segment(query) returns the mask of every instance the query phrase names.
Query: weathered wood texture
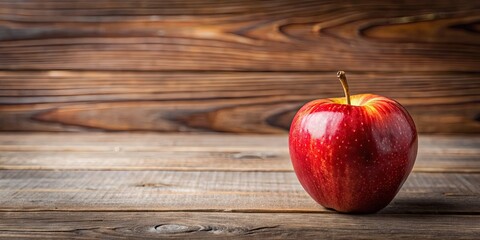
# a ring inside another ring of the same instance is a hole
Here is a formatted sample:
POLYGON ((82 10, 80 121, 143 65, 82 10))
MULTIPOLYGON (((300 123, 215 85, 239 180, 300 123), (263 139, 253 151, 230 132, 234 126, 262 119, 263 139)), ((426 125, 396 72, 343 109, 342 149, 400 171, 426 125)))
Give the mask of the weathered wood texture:
MULTIPOLYGON (((196 151, 194 150, 219 151, 252 150, 277 150, 284 151, 288 141, 286 135, 277 135, 245 134, 241 135, 231 134, 197 133, 168 134, 164 133, 125 133, 121 132, 111 133, 16 133, 8 133, 2 132, 0 135, 0 144, 1 150, 8 149, 18 150, 27 149, 34 151, 74 151, 77 149, 91 151, 111 151, 118 147, 123 151, 196 151)), ((438 153, 474 153, 479 151, 480 143, 480 136, 476 135, 419 135, 419 145, 427 151, 438 153)))
MULTIPOLYGON (((255 73, 251 72, 193 73, 135 72, 46 71, 0 71, 0 130, 7 131, 126 131, 158 131, 165 132, 188 131, 208 131, 246 133, 284 133, 288 128, 295 112, 306 102, 317 98, 336 97, 343 95, 340 85, 335 78, 335 72, 327 73, 255 73)), ((394 98, 403 104, 412 115, 420 132, 427 133, 480 133, 480 75, 473 73, 353 73, 349 74, 351 89, 354 94, 370 92, 394 98)))
POLYGON ((130 1, 114 2, 105 0, 89 1, 0 1, 0 69, 40 69, 139 70, 231 70, 280 71, 335 71, 339 69, 350 71, 478 71, 480 53, 478 48, 479 38, 480 2, 471 0, 449 1, 404 1, 400 4, 396 1, 370 1, 359 3, 355 1, 272 1, 259 3, 255 1, 198 1, 194 0, 173 2, 145 1, 130 1))
MULTIPOLYGON (((111 211, 119 208, 123 210, 187 211, 296 212, 326 212, 302 190, 289 166, 285 136, 237 135, 190 135, 126 134, 122 133, 110 134, 95 133, 77 134, 42 133, 38 134, 2 134, 0 138, 0 164, 4 170, 0 171, 0 210, 7 211, 18 209, 31 211, 42 210, 73 211, 111 211), (42 169, 58 171, 34 171, 42 169)), ((395 200, 384 212, 389 213, 480 213, 480 178, 478 161, 480 138, 472 136, 456 137, 426 136, 420 138, 420 166, 410 177, 395 200), (436 162, 436 156, 443 160, 436 162)))
MULTIPOLYGON (((3 151, 0 155, 0 170, 19 170, 23 169, 28 170, 127 170, 131 171, 140 170, 161 170, 182 171, 186 170, 203 171, 262 171, 285 172, 293 171, 287 151, 263 150, 252 151, 244 150, 222 151, 208 151, 208 149, 202 149, 190 151, 178 151, 185 148, 173 148, 171 152, 167 151, 153 151, 147 152, 143 151, 127 152, 122 151, 118 152, 114 150, 110 152, 88 151, 59 152, 45 151, 3 151)), ((433 153, 426 152, 421 149, 414 167, 413 172, 446 172, 469 173, 480 173, 479 151, 465 154, 433 153)))
MULTIPOLYGON (((98 133, 78 134, 39 133, 35 134, 0 134, 0 169, 20 170, 139 170, 212 171, 259 171, 290 172, 292 169, 288 153, 287 136, 249 135, 218 135, 128 134, 120 133, 110 134, 98 133)), ((419 139, 419 151, 414 171, 419 172, 435 172, 480 173, 480 137, 472 136, 452 136, 446 137, 421 135, 419 139)))
MULTIPOLYGON (((257 172, 215 171, 211 172, 181 171, 44 171, 18 170, 1 170, 0 175, 0 211, 123 211, 223 211, 246 212, 330 212, 312 200, 302 188, 293 172, 257 172)), ((385 213, 480 213, 480 174, 472 173, 421 173, 413 172, 391 204, 381 212, 385 213)))
POLYGON ((342 215, 297 213, 278 213, 274 215, 261 213, 208 213, 174 212, 159 213, 145 212, 71 212, 67 213, 49 212, 0 212, 0 238, 31 238, 54 239, 91 238, 126 239, 164 238, 183 239, 319 239, 433 239, 476 239, 480 234, 479 222, 480 216, 476 215, 418 215, 384 214, 357 216, 342 215))
POLYGON ((478 161, 480 136, 421 136, 419 164, 391 204, 379 213, 371 215, 353 215, 337 214, 318 205, 305 193, 288 164, 286 149, 286 136, 260 135, 194 134, 110 133, 2 133, 0 139, 0 238, 96 238, 201 238, 309 238, 362 239, 401 239, 419 237, 426 239, 450 238, 455 239, 474 239, 480 232, 480 177, 478 161))

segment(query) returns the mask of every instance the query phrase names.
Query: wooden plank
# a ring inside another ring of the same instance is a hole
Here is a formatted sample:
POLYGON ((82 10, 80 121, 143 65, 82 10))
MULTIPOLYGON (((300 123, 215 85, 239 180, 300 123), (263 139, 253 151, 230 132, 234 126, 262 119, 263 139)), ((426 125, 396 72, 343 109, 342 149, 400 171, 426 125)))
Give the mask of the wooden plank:
MULTIPOLYGON (((156 152, 42 152, 6 152, 2 151, 0 154, 0 169, 11 169, 50 170, 160 170, 185 171, 293 171, 288 153, 275 151, 244 151, 208 152, 204 151, 198 152, 194 151, 156 152)), ((464 161, 460 160, 461 164, 454 164, 456 169, 472 165, 465 162, 473 162, 473 168, 480 173, 480 161, 477 167, 476 161, 464 161)))
MULTIPOLYGON (((123 133, 61 134, 41 133, 31 134, 0 134, 0 169, 59 170, 163 170, 186 171, 292 171, 288 151, 287 136, 283 135, 274 136, 262 135, 221 135, 203 134, 199 135, 183 134, 127 134, 123 133)), ((480 172, 480 162, 478 157, 480 153, 480 137, 474 136, 429 136, 421 135, 419 151, 414 171, 421 172, 469 172, 476 173, 480 172)))
MULTIPOLYGON (((299 184, 293 172, 212 172, 131 171, 52 171, 4 170, 0 173, 0 211, 168 211, 210 211, 255 212, 329 212, 311 199, 299 184)), ((402 214, 411 213, 480 213, 480 174, 434 173, 413 173, 409 178, 393 202, 381 212, 402 214)))
MULTIPOLYGON (((4 150, 55 151, 113 151, 120 147, 119 151, 203 151, 215 151, 215 149, 220 151, 254 149, 284 149, 288 142, 286 134, 279 135, 267 134, 262 135, 256 134, 225 134, 203 133, 157 133, 107 132, 70 133, 24 132, 2 132, 0 135, 0 145, 4 150)), ((473 135, 467 135, 465 136, 451 136, 446 137, 438 136, 440 143, 442 138, 446 139, 445 145, 451 143, 453 147, 459 147, 463 145, 462 141, 466 143, 480 143, 480 138, 473 135)), ((429 135, 424 138, 430 138, 429 135)))
POLYGON ((359 4, 354 1, 340 2, 312 1, 277 1, 259 4, 255 2, 198 2, 194 0, 176 3, 159 3, 153 0, 116 2, 106 1, 75 1, 63 2, 51 1, 2 1, 0 5, 1 37, 0 60, 2 69, 100 69, 123 70, 243 70, 278 71, 334 71, 339 69, 361 71, 478 71, 479 55, 478 46, 479 38, 477 33, 480 9, 478 1, 410 1, 399 4, 395 1, 370 1, 359 4))
MULTIPOLYGON (((99 132, 83 133, 52 133, 30 132, 2 132, 0 135, 0 145, 3 151, 84 151, 194 151, 224 151, 259 150, 268 150, 285 151, 288 144, 288 137, 286 134, 270 135, 266 134, 262 135, 258 134, 240 134, 184 133, 133 133, 115 132, 103 133, 99 132)), ((480 135, 419 135, 419 148, 423 148, 424 152, 445 154, 449 153, 456 154, 474 154, 479 153, 480 139, 480 135)))
MULTIPOLYGON (((213 73, 109 72, 55 71, 0 71, 0 131, 159 131, 163 132, 206 131, 242 133, 284 133, 288 130, 291 120, 298 109, 304 104, 313 99, 342 96, 343 92, 335 77, 335 72, 319 73, 241 73, 235 72, 213 73)), ((352 93, 375 93, 396 99, 406 107, 414 118, 419 132, 428 133, 480 133, 480 126, 478 117, 480 113, 480 75, 473 73, 389 73, 353 72, 349 75, 352 93)))
POLYGON ((50 212, 0 212, 0 238, 15 238, 70 239, 74 238, 143 239, 163 238, 184 239, 223 239, 227 238, 252 239, 353 239, 414 239, 418 238, 427 239, 476 239, 480 234, 479 224, 480 216, 448 215, 421 215, 381 214, 356 216, 341 214, 307 214, 303 213, 293 214, 277 213, 273 214, 253 213, 225 213, 171 212, 164 213, 152 212, 71 212, 66 213, 50 212))
MULTIPOLYGON (((293 171, 290 161, 290 157, 286 149, 283 151, 269 150, 261 151, 195 151, 176 151, 146 152, 142 151, 134 152, 83 152, 79 151, 73 152, 27 151, 0 151, 0 170, 121 170, 137 171, 143 170, 196 171, 252 171, 275 172, 286 172, 293 171)), ((480 162, 477 154, 437 154, 425 153, 420 149, 413 171, 418 172, 447 172, 480 173, 480 162)))

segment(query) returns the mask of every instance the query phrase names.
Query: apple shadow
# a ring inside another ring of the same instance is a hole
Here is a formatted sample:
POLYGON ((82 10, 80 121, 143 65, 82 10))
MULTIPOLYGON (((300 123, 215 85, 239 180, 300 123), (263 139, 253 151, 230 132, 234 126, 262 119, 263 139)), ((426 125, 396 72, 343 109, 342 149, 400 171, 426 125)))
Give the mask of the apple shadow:
MULTIPOLYGON (((413 214, 428 215, 433 215, 445 213, 449 213, 452 214, 465 212, 465 201, 455 201, 455 199, 437 199, 433 200, 427 197, 424 198, 420 197, 414 198, 402 198, 393 200, 389 205, 377 212, 370 213, 356 212, 348 212, 350 213, 339 212, 333 209, 325 207, 326 209, 340 214, 351 215, 393 215, 413 214)), ((480 209, 480 203, 469 202, 469 206, 475 209, 480 209)))
POLYGON ((451 213, 455 213, 462 212, 465 208, 461 201, 456 201, 453 199, 435 199, 418 197, 416 198, 402 198, 393 200, 387 207, 377 213, 380 214, 428 214, 451 213))

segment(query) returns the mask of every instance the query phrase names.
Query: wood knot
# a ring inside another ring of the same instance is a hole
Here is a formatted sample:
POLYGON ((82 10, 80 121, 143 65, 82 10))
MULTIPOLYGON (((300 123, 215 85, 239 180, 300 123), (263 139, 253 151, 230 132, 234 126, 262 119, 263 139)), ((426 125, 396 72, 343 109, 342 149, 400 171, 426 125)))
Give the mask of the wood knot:
POLYGON ((276 157, 276 155, 271 153, 247 152, 241 152, 237 153, 233 153, 232 156, 233 159, 246 160, 252 160, 259 159, 263 160, 265 159, 272 158, 276 157))
POLYGON ((265 226, 249 228, 248 227, 228 226, 221 225, 209 226, 199 226, 201 225, 194 226, 190 226, 178 224, 162 224, 154 226, 153 231, 162 234, 178 234, 198 232, 205 232, 218 235, 220 234, 227 235, 241 235, 256 234, 261 232, 265 233, 274 231, 279 227, 278 225, 274 226, 265 226))
POLYGON ((172 185, 164 183, 159 183, 159 182, 157 183, 141 183, 134 185, 137 187, 148 187, 155 188, 168 187, 172 185))
POLYGON ((201 230, 201 227, 197 226, 190 226, 175 224, 161 224, 154 227, 155 231, 162 234, 171 234, 186 233, 195 232, 201 230))

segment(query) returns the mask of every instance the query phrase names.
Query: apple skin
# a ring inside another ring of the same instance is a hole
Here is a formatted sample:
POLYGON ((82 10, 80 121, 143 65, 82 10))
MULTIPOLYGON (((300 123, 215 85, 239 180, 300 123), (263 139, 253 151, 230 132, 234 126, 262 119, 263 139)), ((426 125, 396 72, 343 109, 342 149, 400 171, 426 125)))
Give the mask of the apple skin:
POLYGON ((397 102, 388 98, 371 94, 362 94, 351 96, 351 105, 345 104, 345 98, 321 99, 312 101, 304 105, 296 114, 291 125, 289 137, 289 147, 291 159, 295 172, 302 186, 311 197, 324 207, 346 213, 371 213, 379 211, 388 205, 398 192, 412 170, 416 158, 418 145, 418 139, 414 121, 405 109, 397 102))

